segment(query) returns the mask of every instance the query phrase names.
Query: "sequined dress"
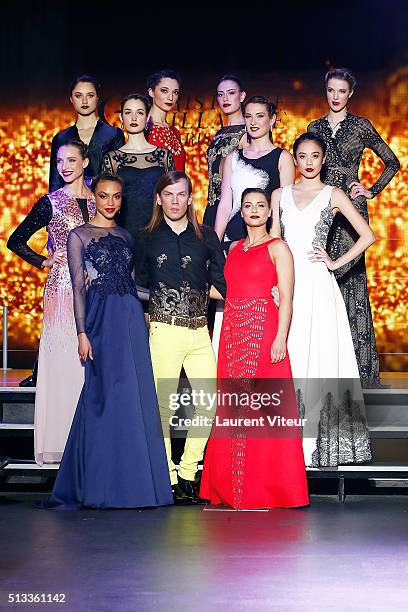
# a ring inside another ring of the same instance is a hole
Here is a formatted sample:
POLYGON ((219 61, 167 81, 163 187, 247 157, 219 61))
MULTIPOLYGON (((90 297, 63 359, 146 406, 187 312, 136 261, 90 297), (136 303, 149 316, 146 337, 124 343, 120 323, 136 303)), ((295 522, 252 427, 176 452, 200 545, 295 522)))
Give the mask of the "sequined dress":
MULTIPOLYGON (((350 184, 354 181, 359 181, 359 167, 365 147, 373 150, 385 164, 385 168, 374 185, 368 188, 375 197, 383 190, 397 172, 400 166, 397 158, 372 125, 369 120, 348 113, 333 136, 327 117, 321 118, 309 124, 308 131, 316 134, 322 138, 326 144, 326 171, 323 179, 326 184, 335 186, 350 194, 350 184)), ((335 272, 346 306, 360 375, 363 387, 376 387, 381 386, 379 375, 379 363, 369 298, 364 253, 361 256, 335 272)), ((348 251, 358 238, 354 229, 343 215, 337 214, 328 237, 327 248, 329 254, 333 259, 337 259, 348 251)), ((369 222, 367 200, 363 195, 353 199, 353 203, 363 217, 369 222)))
POLYGON ((150 118, 146 126, 147 139, 149 143, 158 147, 163 147, 169 150, 173 157, 175 169, 183 172, 185 171, 186 155, 184 148, 181 142, 181 138, 180 133, 175 126, 162 126, 154 123, 150 118))
POLYGON ((330 201, 333 187, 326 185, 305 208, 299 210, 294 201, 292 186, 283 187, 280 208, 282 235, 292 252, 295 269, 295 280, 292 317, 288 338, 288 349, 291 359, 293 376, 299 393, 299 407, 307 420, 304 430, 304 451, 306 465, 321 466, 336 466, 340 464, 363 463, 372 459, 363 396, 347 313, 336 279, 323 262, 310 262, 308 254, 314 246, 324 246, 335 216, 332 211, 330 201))
POLYGON ((75 320, 78 334, 85 331, 93 350, 93 360, 87 360, 85 366, 85 380, 57 477, 49 503, 69 507, 88 506, 102 508, 154 507, 173 503, 149 351, 147 330, 142 309, 132 277, 133 265, 133 239, 127 231, 118 226, 107 228, 86 224, 70 232, 68 240, 68 259, 73 288, 75 320), (89 285, 85 291, 84 271, 88 273, 89 285))
MULTIPOLYGON (((242 389, 244 395, 249 381, 255 382, 257 392, 268 393, 285 388, 285 399, 279 407, 279 414, 288 418, 297 418, 296 403, 289 356, 276 364, 271 362, 271 349, 278 327, 279 311, 271 296, 271 288, 277 284, 277 272, 268 252, 268 244, 277 239, 273 239, 243 252, 243 240, 228 254, 224 272, 227 284, 227 290, 218 361, 218 382, 219 396, 242 389)), ((277 429, 268 429, 267 420, 257 429, 247 429, 233 426, 225 433, 215 423, 207 448, 200 491, 201 497, 208 499, 214 504, 223 504, 238 509, 247 509, 303 506, 309 503, 300 429, 293 428, 281 435, 277 429)), ((217 422, 223 422, 225 416, 248 418, 262 414, 272 416, 271 412, 236 406, 232 410, 219 403, 217 410, 217 422)))
MULTIPOLYGON (((38 464, 59 462, 62 456, 76 406, 84 380, 84 369, 78 356, 77 345, 77 337, 73 309, 73 295, 67 260, 61 264, 56 263, 48 273, 44 293, 42 329, 39 348, 37 385, 35 403, 34 432, 34 443, 35 459, 38 464)), ((93 199, 79 200, 66 193, 62 188, 41 198, 35 205, 27 217, 9 239, 8 246, 21 257, 39 269, 46 257, 36 253, 26 244, 29 238, 37 231, 46 226, 49 234, 48 247, 54 252, 58 250, 66 253, 67 238, 70 230, 83 224, 84 220, 92 219, 95 213, 95 205, 93 199)))
POLYGON ((215 135, 207 150, 208 174, 208 190, 207 205, 204 214, 203 223, 214 229, 216 216, 221 194, 222 170, 222 166, 227 155, 239 147, 240 142, 246 131, 245 125, 233 125, 221 128, 215 135))

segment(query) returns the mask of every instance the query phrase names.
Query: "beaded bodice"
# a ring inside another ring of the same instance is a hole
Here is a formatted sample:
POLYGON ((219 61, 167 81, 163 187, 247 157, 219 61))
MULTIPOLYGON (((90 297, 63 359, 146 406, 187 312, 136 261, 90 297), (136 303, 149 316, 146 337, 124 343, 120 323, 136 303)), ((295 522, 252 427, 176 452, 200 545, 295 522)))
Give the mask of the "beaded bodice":
MULTIPOLYGON (((68 235, 71 230, 83 224, 83 215, 76 199, 76 198, 66 193, 62 188, 52 193, 47 194, 52 206, 52 218, 48 224, 49 244, 53 251, 66 249, 68 235)), ((87 199, 88 218, 91 219, 95 216, 95 201, 91 198, 87 199)))
POLYGON ((72 231, 68 238, 68 261, 74 296, 74 312, 78 333, 85 331, 86 305, 87 301, 84 274, 87 273, 89 285, 88 294, 96 292, 103 297, 115 294, 122 296, 126 294, 137 296, 136 286, 132 277, 133 265, 133 239, 126 230, 118 226, 106 228, 94 226, 88 223, 72 231))

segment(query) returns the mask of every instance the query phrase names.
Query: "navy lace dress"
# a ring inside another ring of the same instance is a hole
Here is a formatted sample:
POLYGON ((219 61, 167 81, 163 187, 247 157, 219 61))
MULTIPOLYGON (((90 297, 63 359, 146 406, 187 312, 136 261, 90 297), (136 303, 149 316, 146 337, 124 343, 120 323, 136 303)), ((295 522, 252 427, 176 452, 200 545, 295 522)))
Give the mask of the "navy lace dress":
POLYGON ((133 241, 129 233, 121 227, 103 228, 87 223, 70 232, 68 239, 68 259, 74 295, 74 312, 78 334, 85 331, 93 348, 93 359, 86 362, 84 384, 49 505, 70 507, 85 506, 104 508, 154 507, 173 503, 163 439, 159 417, 148 344, 148 336, 142 309, 131 274, 133 267, 133 241), (89 279, 88 291, 84 283, 85 269, 89 279))

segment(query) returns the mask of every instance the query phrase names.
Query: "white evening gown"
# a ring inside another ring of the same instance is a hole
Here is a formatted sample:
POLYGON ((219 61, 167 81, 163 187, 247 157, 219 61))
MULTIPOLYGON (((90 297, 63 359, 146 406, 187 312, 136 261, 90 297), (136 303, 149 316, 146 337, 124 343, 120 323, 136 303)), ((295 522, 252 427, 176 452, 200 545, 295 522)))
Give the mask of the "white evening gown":
POLYGON ((362 388, 345 304, 336 279, 323 262, 310 262, 308 253, 316 246, 326 247, 327 236, 334 218, 330 202, 333 187, 326 185, 305 209, 299 210, 294 202, 291 185, 283 188, 280 205, 282 236, 289 246, 293 255, 295 268, 295 282, 292 319, 288 339, 288 350, 298 394, 300 412, 304 411, 306 422, 303 432, 305 461, 306 465, 321 466, 334 466, 347 463, 361 463, 371 460, 371 455, 362 388))

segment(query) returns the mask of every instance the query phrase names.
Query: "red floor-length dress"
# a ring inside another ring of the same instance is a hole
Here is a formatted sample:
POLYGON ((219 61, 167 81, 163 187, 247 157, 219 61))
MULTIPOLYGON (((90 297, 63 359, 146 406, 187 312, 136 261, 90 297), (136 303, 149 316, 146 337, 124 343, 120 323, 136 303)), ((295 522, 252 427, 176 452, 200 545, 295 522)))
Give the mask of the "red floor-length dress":
MULTIPOLYGON (((217 420, 224 420, 225 415, 255 417, 268 413, 249 409, 226 409, 218 403, 217 416, 207 448, 200 491, 200 496, 216 504, 222 504, 238 509, 250 509, 280 507, 297 507, 309 504, 300 428, 261 427, 248 429, 232 426, 225 430, 217 425, 217 420)), ((244 252, 242 239, 227 257, 225 268, 227 291, 218 360, 218 394, 224 390, 245 389, 245 384, 258 385, 262 392, 285 388, 285 399, 274 413, 269 413, 297 419, 296 402, 288 354, 282 362, 272 363, 270 353, 272 344, 277 332, 279 314, 270 291, 277 283, 277 273, 268 251, 271 240, 251 248, 244 252)))

